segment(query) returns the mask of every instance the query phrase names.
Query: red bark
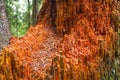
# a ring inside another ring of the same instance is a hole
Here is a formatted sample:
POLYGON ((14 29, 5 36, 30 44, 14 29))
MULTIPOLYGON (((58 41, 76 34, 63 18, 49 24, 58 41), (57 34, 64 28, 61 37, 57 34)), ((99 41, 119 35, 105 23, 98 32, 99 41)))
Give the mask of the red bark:
MULTIPOLYGON (((80 80, 99 80, 101 76, 106 78, 102 78, 107 80, 110 75, 106 75, 106 73, 109 74, 109 73, 112 68, 110 68, 111 64, 107 65, 108 61, 111 62, 114 60, 113 56, 114 56, 117 50, 116 46, 117 42, 117 35, 113 28, 111 24, 111 16, 113 15, 113 11, 112 7, 114 2, 111 0, 44 0, 43 5, 38 17, 38 23, 35 27, 31 27, 25 36, 17 40, 13 40, 11 45, 4 49, 2 53, 4 54, 7 52, 14 54, 17 58, 16 62, 18 61, 19 65, 17 66, 23 66, 25 74, 24 75, 23 79, 40 79, 40 77, 44 78, 46 77, 51 80, 60 79, 71 80, 69 79, 80 80), (34 78, 31 77, 34 75, 34 78), (61 37, 57 36, 60 35, 61 37)), ((20 73, 23 70, 18 67, 20 73)), ((17 73, 17 70, 14 71, 17 73)))

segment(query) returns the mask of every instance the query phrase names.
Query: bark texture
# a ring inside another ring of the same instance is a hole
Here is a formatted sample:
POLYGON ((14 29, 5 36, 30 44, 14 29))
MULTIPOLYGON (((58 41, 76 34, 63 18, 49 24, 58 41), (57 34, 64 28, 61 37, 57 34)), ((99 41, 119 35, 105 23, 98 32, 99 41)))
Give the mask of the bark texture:
POLYGON ((21 38, 16 38, 14 37, 11 41, 11 45, 10 45, 2 50, 2 53, 0 61, 0 73, 1 79, 9 79, 16 80, 20 79, 29 80, 111 80, 119 80, 120 78, 120 74, 119 70, 120 62, 119 64, 120 59, 119 46, 117 45, 118 37, 117 28, 119 27, 118 23, 120 1, 118 0, 44 0, 43 5, 40 11, 38 18, 38 22, 36 26, 34 27, 30 27, 30 28, 25 36, 21 38), (9 72, 5 71, 9 69, 9 72), (10 58, 12 57, 12 54, 14 58, 10 58))
POLYGON ((73 27, 76 21, 75 20, 76 16, 77 18, 77 14, 79 14, 79 13, 78 9, 79 11, 79 6, 77 6, 79 3, 79 1, 67 0, 44 0, 43 3, 43 5, 38 17, 38 23, 43 22, 43 23, 45 22, 50 25, 52 26, 52 27, 55 31, 56 32, 62 36, 66 33, 69 33, 71 29, 72 25, 73 27), (78 10, 76 10, 77 8, 78 10))
POLYGON ((10 34, 8 22, 6 15, 5 6, 3 0, 0 0, 0 50, 7 45, 8 45, 10 34))
POLYGON ((32 25, 35 26, 37 21, 38 9, 38 2, 39 4, 38 0, 33 0, 33 4, 31 5, 33 5, 32 14, 32 25))

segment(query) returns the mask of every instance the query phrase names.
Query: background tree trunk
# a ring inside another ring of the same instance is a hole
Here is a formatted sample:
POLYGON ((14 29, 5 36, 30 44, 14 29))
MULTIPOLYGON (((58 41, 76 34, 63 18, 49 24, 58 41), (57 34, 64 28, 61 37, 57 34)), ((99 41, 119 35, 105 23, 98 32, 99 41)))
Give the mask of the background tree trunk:
POLYGON ((3 0, 0 0, 0 50, 5 46, 7 45, 9 41, 10 33, 8 22, 6 14, 5 7, 3 0))
POLYGON ((31 17, 30 12, 30 2, 31 1, 27 0, 28 6, 27 4, 28 8, 27 6, 28 10, 28 28, 31 24, 31 22, 30 15, 31 17))
POLYGON ((38 4, 39 4, 38 0, 33 0, 32 5, 33 5, 32 14, 32 25, 35 26, 36 24, 38 11, 38 4))

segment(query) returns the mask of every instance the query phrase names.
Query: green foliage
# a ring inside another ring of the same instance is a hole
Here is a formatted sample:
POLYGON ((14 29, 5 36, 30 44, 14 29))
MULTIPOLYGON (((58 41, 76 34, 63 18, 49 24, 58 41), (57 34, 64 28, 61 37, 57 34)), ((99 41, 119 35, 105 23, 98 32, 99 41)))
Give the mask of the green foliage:
POLYGON ((10 30, 12 34, 12 35, 20 37, 24 35, 31 24, 31 15, 30 11, 32 10, 32 3, 29 3, 29 6, 27 0, 22 0, 27 4, 24 6, 25 8, 21 10, 21 6, 20 8, 21 4, 18 4, 19 0, 5 0, 6 8, 7 15, 9 24, 10 26, 10 30))
MULTIPOLYGON (((10 30, 12 35, 15 36, 21 37, 25 34, 32 22, 32 14, 33 4, 32 6, 33 3, 31 2, 35 0, 5 0, 4 3, 5 1, 7 15, 9 24, 10 26, 10 30), (21 5, 23 5, 23 4, 24 2, 25 6, 22 6, 22 7, 21 9, 21 5), (21 2, 23 3, 18 3, 21 2)), ((38 10, 39 10, 41 6, 40 5, 42 4, 42 0, 38 0, 38 6, 39 6, 38 10)), ((37 13, 36 14, 37 16, 37 13)))

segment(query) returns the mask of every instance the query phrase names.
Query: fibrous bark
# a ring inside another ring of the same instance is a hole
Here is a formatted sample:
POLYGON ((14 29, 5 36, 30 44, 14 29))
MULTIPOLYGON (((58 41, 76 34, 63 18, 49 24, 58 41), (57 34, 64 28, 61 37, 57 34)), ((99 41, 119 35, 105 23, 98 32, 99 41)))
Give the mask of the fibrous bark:
MULTIPOLYGON (((77 4, 78 6, 79 2, 80 1, 66 0, 56 0, 58 1, 54 0, 44 0, 43 3, 43 5, 38 17, 38 23, 43 22, 43 23, 45 22, 50 25, 52 26, 52 27, 55 31, 56 32, 62 36, 66 33, 69 33, 72 26, 74 26, 75 22, 76 22, 75 19, 77 16, 77 14, 75 8, 79 9, 79 6, 76 7, 77 4)), ((79 12, 78 9, 77 12, 79 12)))
MULTIPOLYGON (((17 75, 17 77, 13 77, 16 75, 12 72, 10 73, 14 79, 36 79, 45 80, 43 79, 50 80, 102 80, 119 79, 119 74, 120 76, 119 69, 120 71, 119 65, 120 67, 119 60, 119 54, 118 50, 119 48, 117 45, 118 37, 117 30, 116 26, 118 26, 116 22, 114 22, 114 18, 117 22, 118 20, 115 19, 119 16, 119 12, 116 13, 116 6, 118 9, 118 5, 120 5, 118 0, 44 0, 43 5, 40 11, 38 18, 38 22, 36 26, 37 27, 30 27, 30 28, 25 36, 21 38, 15 38, 14 36, 12 40, 11 38, 11 44, 2 51, 2 54, 6 54, 11 53, 16 58, 12 61, 16 61, 15 62, 16 67, 12 68, 17 75), (113 17, 116 16, 115 18, 113 17)), ((2 76, 9 77, 11 77, 4 74, 2 74, 2 76)), ((4 57, 6 56, 2 55, 2 59, 6 58, 4 57)), ((6 69, 3 65, 2 69, 6 69)), ((4 64, 7 66, 7 63, 4 64)))

